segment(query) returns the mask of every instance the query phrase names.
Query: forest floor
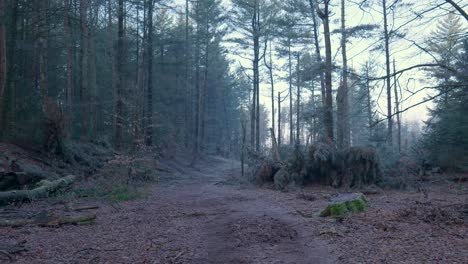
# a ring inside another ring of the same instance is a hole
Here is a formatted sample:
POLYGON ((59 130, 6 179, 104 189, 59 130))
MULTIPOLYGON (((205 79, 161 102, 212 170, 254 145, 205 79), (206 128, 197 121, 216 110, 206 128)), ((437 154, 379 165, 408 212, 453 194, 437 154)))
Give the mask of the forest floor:
POLYGON ((274 190, 272 186, 256 187, 240 177, 240 163, 217 157, 202 157, 193 168, 187 158, 164 159, 160 164, 168 170, 160 182, 151 186, 145 196, 138 199, 122 202, 67 200, 59 202, 38 201, 20 206, 11 206, 0 208, 0 214, 13 210, 30 214, 37 212, 42 208, 61 210, 69 206, 90 205, 97 206, 95 223, 90 225, 67 225, 56 227, 25 226, 21 227, 0 227, 0 262, 29 263, 468 263, 468 184, 442 181, 411 191, 384 191, 368 196, 370 207, 368 211, 338 220, 318 217, 318 213, 325 207, 328 201, 338 190, 321 186, 312 186, 299 190, 285 193, 274 190), (13 255, 1 254, 2 247, 22 243, 26 249, 13 255))

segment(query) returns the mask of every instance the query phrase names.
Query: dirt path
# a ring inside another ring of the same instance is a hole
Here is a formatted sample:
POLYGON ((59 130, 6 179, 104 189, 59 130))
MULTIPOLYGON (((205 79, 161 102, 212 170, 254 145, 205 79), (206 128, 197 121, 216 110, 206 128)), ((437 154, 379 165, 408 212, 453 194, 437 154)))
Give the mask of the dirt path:
POLYGON ((29 250, 17 257, 17 263, 334 263, 334 259, 323 242, 317 240, 311 235, 314 231, 312 226, 292 209, 281 205, 276 192, 256 189, 238 184, 230 184, 239 172, 239 164, 219 158, 210 157, 199 162, 196 169, 168 164, 169 167, 178 168, 179 180, 154 186, 150 196, 145 199, 127 202, 115 206, 103 205, 98 212, 97 224, 90 226, 65 226, 58 228, 29 227, 14 229, 0 229, 0 243, 26 240, 29 250))

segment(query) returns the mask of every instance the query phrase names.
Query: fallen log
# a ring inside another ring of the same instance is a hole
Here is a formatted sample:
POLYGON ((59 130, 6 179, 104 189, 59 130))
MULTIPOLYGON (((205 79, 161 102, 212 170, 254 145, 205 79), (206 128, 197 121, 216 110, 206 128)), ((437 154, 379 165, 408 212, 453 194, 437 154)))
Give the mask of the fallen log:
POLYGON ((0 204, 12 202, 17 201, 22 201, 48 197, 49 194, 54 192, 59 189, 64 188, 70 185, 75 181, 76 177, 72 175, 67 176, 54 181, 42 181, 42 186, 36 188, 31 190, 16 190, 10 191, 0 192, 0 204))

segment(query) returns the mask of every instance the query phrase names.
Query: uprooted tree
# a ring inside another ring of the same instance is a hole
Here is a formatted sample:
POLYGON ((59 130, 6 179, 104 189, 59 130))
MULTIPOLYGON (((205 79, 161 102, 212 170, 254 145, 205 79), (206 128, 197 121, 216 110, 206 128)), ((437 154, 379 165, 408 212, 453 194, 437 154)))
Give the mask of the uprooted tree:
POLYGON ((257 184, 268 182, 274 182, 276 189, 284 189, 291 185, 301 185, 309 183, 317 183, 331 185, 335 187, 342 187, 349 188, 353 187, 360 188, 365 185, 378 184, 382 181, 382 171, 379 157, 377 153, 373 148, 367 147, 354 147, 341 151, 337 150, 336 146, 329 140, 321 140, 305 149, 303 151, 300 146, 296 146, 286 154, 288 157, 285 162, 281 161, 274 161, 271 159, 263 158, 255 170, 254 175, 257 184))

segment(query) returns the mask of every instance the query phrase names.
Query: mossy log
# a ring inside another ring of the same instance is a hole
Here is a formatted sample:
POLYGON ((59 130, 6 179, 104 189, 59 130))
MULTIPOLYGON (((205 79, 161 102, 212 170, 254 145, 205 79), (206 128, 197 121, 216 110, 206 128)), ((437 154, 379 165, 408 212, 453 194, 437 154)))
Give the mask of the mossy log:
POLYGON ((17 201, 22 201, 48 197, 49 194, 58 190, 59 189, 64 188, 70 185, 75 181, 76 177, 72 175, 67 176, 54 181, 41 181, 42 186, 36 188, 31 190, 16 190, 10 191, 0 192, 0 204, 12 202, 17 201))
POLYGON ((367 200, 364 194, 360 193, 348 193, 346 194, 341 194, 337 197, 333 198, 331 202, 320 214, 320 216, 325 217, 331 216, 332 217, 341 217, 353 213, 365 211, 367 207, 367 200))

